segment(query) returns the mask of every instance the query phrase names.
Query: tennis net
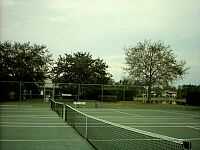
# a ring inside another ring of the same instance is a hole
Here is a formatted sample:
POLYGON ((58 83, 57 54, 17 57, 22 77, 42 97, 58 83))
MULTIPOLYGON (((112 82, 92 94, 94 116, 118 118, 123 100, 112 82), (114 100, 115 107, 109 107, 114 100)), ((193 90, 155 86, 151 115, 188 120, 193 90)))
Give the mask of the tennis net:
POLYGON ((95 148, 95 149, 99 150, 103 150, 107 149, 112 150, 122 150, 120 149, 127 150, 133 149, 136 150, 191 150, 191 142, 186 140, 174 138, 153 133, 133 128, 114 123, 101 119, 88 115, 77 110, 68 105, 65 105, 65 121, 70 125, 95 148))
POLYGON ((49 99, 50 104, 50 108, 57 113, 59 117, 63 118, 64 116, 64 103, 53 101, 55 100, 49 99))

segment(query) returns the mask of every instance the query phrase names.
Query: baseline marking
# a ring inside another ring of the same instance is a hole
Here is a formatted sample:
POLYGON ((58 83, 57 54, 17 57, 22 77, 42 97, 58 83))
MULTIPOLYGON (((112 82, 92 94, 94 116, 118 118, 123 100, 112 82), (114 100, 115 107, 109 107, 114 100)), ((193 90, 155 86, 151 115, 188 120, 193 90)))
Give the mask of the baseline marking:
POLYGON ((33 123, 29 122, 0 122, 0 124, 37 124, 35 125, 40 124, 58 124, 65 125, 68 123, 61 123, 49 122, 45 122, 47 123, 43 122, 38 123, 32 122, 33 123))
POLYGON ((0 118, 57 118, 59 117, 55 115, 51 116, 35 115, 17 115, 13 116, 0 116, 0 118))
MULTIPOLYGON (((143 124, 141 125, 146 124, 159 124, 163 125, 162 124, 174 125, 178 124, 177 125, 181 124, 188 125, 186 124, 196 125, 200 125, 200 123, 190 123, 192 122, 188 123, 170 123, 166 122, 168 123, 118 123, 121 124, 133 125, 136 124, 143 124)), ((117 122, 116 121, 116 123, 117 123, 117 122)))
MULTIPOLYGON (((184 128, 188 128, 190 126, 129 126, 132 127, 152 127, 155 128, 153 127, 158 128, 160 127, 161 128, 174 128, 179 127, 184 128)), ((192 126, 191 128, 193 128, 192 126)), ((198 129, 197 127, 196 129, 198 129)), ((199 125, 199 127, 200 127, 200 126, 199 125)), ((195 129, 195 128, 194 127, 194 129, 195 129)), ((199 128, 199 130, 200 130, 200 129, 199 128)))
POLYGON ((188 116, 199 117, 199 115, 187 114, 189 112, 182 113, 184 112, 172 112, 161 110, 152 110, 155 111, 163 112, 173 114, 186 115, 188 116))
POLYGON ((112 110, 115 112, 128 115, 135 116, 139 116, 144 117, 144 116, 136 114, 132 114, 125 112, 117 110, 112 110))
POLYGON ((8 125, 0 125, 0 127, 6 127, 19 128, 63 128, 70 127, 71 129, 71 126, 66 126, 68 125, 62 126, 22 126, 8 125))
POLYGON ((81 141, 77 139, 45 139, 47 140, 43 139, 39 140, 41 139, 27 139, 29 140, 25 139, 0 139, 1 142, 62 142, 73 141, 71 142, 76 141, 81 141))
POLYGON ((196 127, 192 126, 186 126, 189 128, 197 130, 200 130, 200 126, 194 126, 196 127))
POLYGON ((142 117, 138 116, 130 116, 132 117, 128 116, 130 117, 124 116, 104 116, 100 115, 102 116, 98 116, 96 117, 107 118, 119 118, 134 119, 194 119, 190 117, 181 117, 167 116, 140 116, 142 117))
MULTIPOLYGON (((75 139, 46 139, 48 140, 40 139, 42 140, 38 139, 27 139, 29 140, 21 139, 11 139, 13 140, 9 139, 0 139, 0 141, 5 142, 61 142, 72 141, 70 142, 76 141, 74 142, 79 141, 81 140, 75 139)), ((153 139, 149 138, 151 139, 119 139, 103 140, 92 140, 95 141, 112 141, 117 140, 115 141, 130 140, 161 140, 159 139, 155 139, 151 138, 153 139)), ((188 139, 185 140, 188 140, 193 141, 200 140, 200 138, 192 138, 188 139)), ((184 140, 183 138, 182 140, 184 140)))

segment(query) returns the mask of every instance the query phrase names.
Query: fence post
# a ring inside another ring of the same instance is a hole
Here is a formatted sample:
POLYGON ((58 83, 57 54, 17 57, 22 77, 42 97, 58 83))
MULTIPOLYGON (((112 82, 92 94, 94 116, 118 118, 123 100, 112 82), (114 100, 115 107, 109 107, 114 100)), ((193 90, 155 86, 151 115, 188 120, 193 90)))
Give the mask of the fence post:
POLYGON ((81 86, 79 82, 78 87, 78 100, 76 101, 80 101, 80 86, 81 86))
POLYGON ((124 85, 123 88, 123 101, 125 101, 125 95, 126 85, 124 85))
POLYGON ((22 84, 20 80, 19 83, 19 101, 22 102, 22 84))
POLYGON ((85 138, 88 139, 88 125, 87 121, 88 123, 87 116, 84 117, 86 117, 85 120, 86 121, 85 124, 85 138))
POLYGON ((45 95, 46 92, 45 85, 44 83, 43 92, 44 102, 46 102, 46 93, 45 95))
POLYGON ((55 93, 55 84, 56 86, 55 82, 53 85, 52 98, 54 101, 55 93))
POLYGON ((66 117, 64 116, 66 115, 65 112, 65 104, 63 102, 63 119, 64 121, 66 117))
POLYGON ((103 100, 104 90, 104 85, 102 83, 101 88, 101 100, 103 103, 104 98, 103 100))

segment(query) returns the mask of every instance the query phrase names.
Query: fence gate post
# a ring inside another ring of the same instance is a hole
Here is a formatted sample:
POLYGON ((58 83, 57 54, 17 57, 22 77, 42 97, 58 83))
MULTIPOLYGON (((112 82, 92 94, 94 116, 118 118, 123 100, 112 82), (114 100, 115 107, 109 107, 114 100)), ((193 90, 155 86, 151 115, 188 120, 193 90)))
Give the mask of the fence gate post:
POLYGON ((103 102, 104 89, 104 85, 102 83, 101 88, 101 101, 103 102))
POLYGON ((19 83, 19 101, 22 102, 22 84, 20 80, 19 83))

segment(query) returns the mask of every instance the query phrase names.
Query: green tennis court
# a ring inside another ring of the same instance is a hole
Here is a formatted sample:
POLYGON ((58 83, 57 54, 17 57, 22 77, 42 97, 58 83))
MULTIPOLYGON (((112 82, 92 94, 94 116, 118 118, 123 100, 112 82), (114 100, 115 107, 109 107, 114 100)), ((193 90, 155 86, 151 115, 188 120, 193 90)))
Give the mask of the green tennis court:
MULTIPOLYGON (((200 148, 200 111, 198 107, 194 107, 173 105, 140 105, 134 108, 129 107, 125 109, 121 108, 120 109, 118 104, 117 108, 104 108, 100 107, 96 108, 87 108, 87 106, 79 106, 71 104, 71 106, 67 105, 65 107, 65 120, 78 131, 79 134, 84 137, 94 146, 98 149, 106 149, 107 146, 110 149, 136 149, 140 150, 145 149, 192 149, 196 150, 200 148), (77 107, 77 110, 71 107, 77 107)), ((59 104, 55 104, 55 111, 59 112, 61 107, 62 103, 57 103, 59 104)), ((111 102, 109 105, 112 106, 111 102)), ((88 105, 91 107, 91 104, 88 105)))
POLYGON ((85 109, 81 108, 83 109, 79 109, 80 111, 95 117, 115 123, 134 128, 142 130, 151 132, 152 133, 156 133, 167 136, 172 137, 179 139, 183 139, 191 141, 193 150, 197 150, 200 149, 200 111, 186 111, 163 109, 165 110, 157 109, 85 109))
POLYGON ((51 111, 47 103, 4 103, 0 105, 0 150, 20 150, 24 149, 29 150, 59 150, 89 150, 93 149, 92 147, 86 140, 79 136, 77 132, 75 132, 73 128, 66 124, 63 120, 59 119, 56 113, 51 111))
POLYGON ((130 104, 126 105, 118 103, 111 103, 98 105, 87 102, 82 106, 78 107, 71 103, 70 106, 60 102, 56 102, 51 100, 50 107, 48 103, 35 102, 15 103, 4 103, 0 105, 0 109, 1 113, 0 118, 0 127, 1 131, 0 136, 0 141, 1 149, 29 149, 27 150, 44 149, 51 150, 55 149, 62 150, 66 149, 77 150, 86 150, 95 149, 102 150, 107 149, 111 150, 117 149, 130 150, 128 149, 145 150, 149 149, 151 150, 158 149, 169 150, 169 149, 180 150, 185 149, 200 150, 200 111, 198 107, 179 106, 167 105, 134 105, 130 104))

